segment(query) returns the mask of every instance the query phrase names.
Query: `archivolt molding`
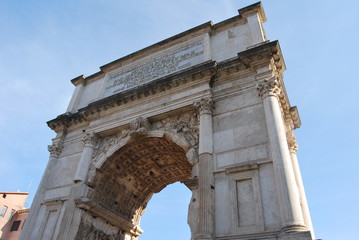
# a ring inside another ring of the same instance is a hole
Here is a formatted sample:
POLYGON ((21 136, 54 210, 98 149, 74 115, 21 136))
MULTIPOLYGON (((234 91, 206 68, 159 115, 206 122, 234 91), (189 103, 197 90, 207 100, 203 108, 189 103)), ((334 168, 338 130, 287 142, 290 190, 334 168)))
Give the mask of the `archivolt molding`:
POLYGON ((190 111, 175 116, 171 116, 155 121, 150 125, 148 118, 139 117, 132 121, 129 127, 123 129, 117 133, 100 139, 99 145, 95 152, 94 152, 92 164, 92 170, 101 168, 106 159, 113 154, 119 149, 132 140, 130 139, 141 137, 164 137, 172 141, 184 149, 188 153, 189 161, 195 163, 194 155, 197 155, 193 151, 198 152, 199 130, 199 121, 197 113, 194 111, 190 111))

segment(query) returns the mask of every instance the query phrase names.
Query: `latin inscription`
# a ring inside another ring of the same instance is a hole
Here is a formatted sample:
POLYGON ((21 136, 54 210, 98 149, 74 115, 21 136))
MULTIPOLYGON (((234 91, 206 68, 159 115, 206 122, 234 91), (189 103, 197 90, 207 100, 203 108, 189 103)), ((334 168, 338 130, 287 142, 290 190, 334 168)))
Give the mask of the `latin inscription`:
POLYGON ((157 79, 203 62, 204 58, 204 47, 202 41, 199 41, 174 51, 166 55, 155 58, 129 69, 110 75, 107 81, 107 85, 104 93, 104 97, 110 96, 114 94, 122 92, 147 83, 157 79))

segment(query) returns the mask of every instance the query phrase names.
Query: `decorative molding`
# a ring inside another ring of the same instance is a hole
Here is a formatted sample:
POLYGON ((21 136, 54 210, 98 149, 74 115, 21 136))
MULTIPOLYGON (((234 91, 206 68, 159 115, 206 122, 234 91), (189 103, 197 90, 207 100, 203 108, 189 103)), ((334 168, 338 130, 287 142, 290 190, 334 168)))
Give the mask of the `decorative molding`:
POLYGON ((209 98, 202 98, 201 100, 194 103, 194 107, 198 109, 201 115, 202 114, 212 114, 214 109, 214 106, 213 101, 211 97, 207 97, 209 98))
POLYGON ((62 138, 60 139, 54 140, 52 145, 48 145, 48 150, 50 153, 50 157, 53 158, 59 158, 60 155, 62 151, 63 147, 63 140, 62 138))

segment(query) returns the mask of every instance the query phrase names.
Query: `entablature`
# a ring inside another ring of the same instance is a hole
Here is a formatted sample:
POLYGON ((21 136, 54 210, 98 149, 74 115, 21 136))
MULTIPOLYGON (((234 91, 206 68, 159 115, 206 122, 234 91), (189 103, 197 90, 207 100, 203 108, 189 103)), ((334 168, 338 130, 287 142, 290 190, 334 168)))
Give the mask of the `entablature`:
MULTIPOLYGON (((198 82, 198 84, 208 84, 209 88, 217 81, 226 81, 229 75, 238 74, 244 76, 248 76, 255 73, 257 69, 268 64, 272 64, 274 69, 276 69, 281 83, 282 93, 279 97, 285 118, 292 119, 296 127, 300 127, 300 120, 296 108, 290 106, 281 78, 281 74, 285 69, 285 64, 283 59, 278 41, 265 43, 239 53, 237 57, 224 61, 218 63, 214 61, 208 61, 177 73, 161 78, 127 91, 118 93, 91 103, 86 107, 80 109, 75 113, 67 112, 48 122, 48 126, 58 133, 71 126, 88 124, 88 122, 104 116, 104 114, 111 114, 112 109, 117 112, 117 107, 128 104, 142 101, 146 102, 150 96, 163 95, 163 93, 177 87, 184 89, 189 86, 188 84, 192 82, 198 82)), ((82 81, 84 77, 80 76, 73 81, 82 81)), ((255 88, 257 82, 253 82, 251 87, 255 88)))

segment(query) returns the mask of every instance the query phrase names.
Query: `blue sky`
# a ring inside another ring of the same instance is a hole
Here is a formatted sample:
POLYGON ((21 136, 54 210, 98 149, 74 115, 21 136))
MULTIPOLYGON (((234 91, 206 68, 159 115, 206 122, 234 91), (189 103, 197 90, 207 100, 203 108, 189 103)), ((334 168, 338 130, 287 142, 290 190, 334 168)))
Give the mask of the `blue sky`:
MULTIPOLYGON (((161 0, 146 1, 90 0, 55 0, 51 1, 29 0, 0 0, 0 132, 0 191, 30 191, 29 205, 37 188, 49 156, 47 148, 55 134, 47 127, 46 122, 65 112, 74 88, 69 80, 82 74, 90 75, 98 71, 98 67, 164 39, 210 20, 216 23, 236 15, 238 9, 256 2, 247 0, 242 1, 186 0, 177 1, 161 0)), ((359 51, 357 41, 359 37, 357 12, 359 8, 358 1, 319 0, 315 1, 262 0, 268 21, 264 25, 269 40, 279 40, 286 63, 285 82, 291 104, 298 106, 303 126, 295 131, 299 145, 298 156, 317 239, 359 239, 357 231, 359 210, 359 159, 356 151, 359 133, 358 120, 359 114, 357 92, 359 88, 357 70, 359 51)), ((190 192, 183 186, 176 184, 167 188, 152 199, 142 221, 142 226, 146 231, 141 240, 159 239, 159 232, 166 239, 177 240, 188 239, 189 230, 186 224, 186 213, 190 192)))

